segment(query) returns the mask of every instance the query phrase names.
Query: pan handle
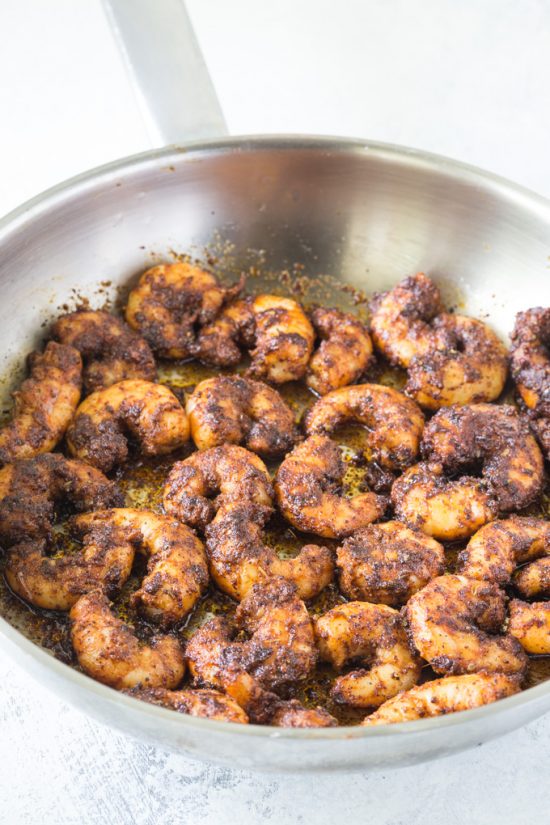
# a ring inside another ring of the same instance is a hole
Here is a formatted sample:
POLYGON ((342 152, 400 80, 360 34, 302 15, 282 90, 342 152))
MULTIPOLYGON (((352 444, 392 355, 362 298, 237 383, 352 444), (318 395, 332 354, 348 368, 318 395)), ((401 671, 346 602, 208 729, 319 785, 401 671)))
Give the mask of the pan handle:
POLYGON ((105 10, 134 87, 151 140, 155 146, 184 142, 190 140, 223 136, 227 134, 227 126, 213 85, 186 9, 183 0, 102 0, 105 10))

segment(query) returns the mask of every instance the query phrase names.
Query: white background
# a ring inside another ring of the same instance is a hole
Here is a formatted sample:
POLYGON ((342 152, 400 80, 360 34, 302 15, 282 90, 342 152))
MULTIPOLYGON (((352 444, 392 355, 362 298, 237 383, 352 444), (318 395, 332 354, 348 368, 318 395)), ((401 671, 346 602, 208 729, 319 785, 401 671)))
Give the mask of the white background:
MULTIPOLYGON (((550 197, 550 0, 238 0, 189 0, 188 6, 232 133, 307 132, 348 135, 406 144, 446 154, 488 168, 550 197)), ((86 823, 116 825, 131 823, 332 823, 347 821, 394 825, 424 823, 534 823, 547 821, 549 796, 550 717, 499 741, 440 763, 379 775, 314 779, 259 777, 210 767, 137 744, 92 722, 27 680, 14 663, 0 659, 0 823, 86 823)), ((52 184, 84 169, 149 147, 147 134, 98 0, 0 0, 0 215, 52 184)))

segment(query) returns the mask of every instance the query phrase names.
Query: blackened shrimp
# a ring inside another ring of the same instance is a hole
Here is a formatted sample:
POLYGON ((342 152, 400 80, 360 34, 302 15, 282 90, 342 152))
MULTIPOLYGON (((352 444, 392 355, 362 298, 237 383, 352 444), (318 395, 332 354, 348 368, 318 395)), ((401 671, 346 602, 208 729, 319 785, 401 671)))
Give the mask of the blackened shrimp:
POLYGON ((275 486, 278 505, 285 518, 298 529, 325 537, 339 537, 348 535, 381 517, 387 506, 387 498, 372 492, 361 493, 351 498, 342 494, 341 485, 345 472, 345 466, 338 447, 328 436, 312 435, 288 454, 277 471, 275 486))
POLYGON ((354 316, 337 310, 320 307, 314 310, 311 317, 314 328, 321 342, 309 361, 306 380, 307 385, 321 396, 331 391, 353 383, 358 380, 368 367, 372 359, 372 343, 366 327, 354 316))
POLYGON ((100 591, 93 591, 80 597, 71 610, 71 640, 80 665, 87 674, 98 681, 121 690, 137 687, 152 688, 161 687, 169 689, 175 688, 182 680, 185 670, 185 661, 182 648, 175 637, 168 635, 157 636, 148 644, 142 644, 130 628, 113 613, 107 597, 100 591))
POLYGON ((270 383, 279 384, 302 378, 306 372, 308 363, 312 353, 315 334, 313 328, 302 307, 293 299, 272 295, 259 295, 252 300, 251 305, 255 326, 255 345, 250 354, 252 359, 249 371, 253 377, 266 380, 270 383))
POLYGON ((253 585, 263 582, 275 576, 279 576, 295 584, 300 598, 308 600, 320 593, 333 578, 334 564, 331 551, 325 547, 314 545, 305 545, 296 557, 280 558, 274 549, 265 543, 262 533, 271 513, 265 506, 243 502, 228 502, 219 507, 213 521, 206 527, 207 548, 211 575, 220 589, 239 600, 244 598, 253 585))
POLYGON ((108 479, 98 470, 80 461, 67 459, 58 453, 41 455, 31 459, 18 461, 0 469, 0 540, 4 547, 49 536, 55 516, 56 504, 71 504, 77 511, 85 511, 122 504, 122 496, 116 484, 108 479))
POLYGON ((445 575, 433 580, 411 598, 405 608, 405 612, 411 639, 419 653, 431 666, 436 673, 457 675, 479 671, 488 673, 523 674, 527 663, 526 656, 518 642, 510 635, 501 633, 506 617, 506 598, 504 592, 494 583, 476 580, 457 575, 445 575))
POLYGON ((416 684, 420 675, 421 667, 420 659, 410 651, 405 630, 399 612, 388 606, 356 601, 336 606, 315 620, 315 631, 320 657, 340 671, 347 662, 360 663, 365 666, 335 678, 331 694, 335 701, 359 707, 378 706, 397 693, 416 684))
POLYGON ((327 711, 321 707, 305 707, 298 701, 294 699, 292 700, 282 701, 277 704, 275 712, 269 719, 270 724, 277 727, 302 728, 310 728, 333 727, 337 725, 336 719, 327 711))
POLYGON ((232 698, 217 690, 205 689, 181 689, 176 691, 160 687, 145 689, 135 689, 127 692, 128 694, 140 700, 185 714, 219 721, 248 724, 248 716, 240 706, 232 698))
POLYGON ((283 689, 293 683, 306 680, 318 660, 312 624, 305 605, 298 597, 294 586, 281 579, 273 579, 263 584, 254 586, 238 607, 235 617, 236 627, 251 637, 246 641, 233 641, 234 628, 223 618, 212 619, 194 633, 186 646, 186 658, 195 682, 223 690, 238 702, 254 721, 262 721, 274 713, 275 709, 271 692, 283 689))
POLYGON ((172 391, 166 386, 136 379, 123 381, 92 394, 80 404, 67 434, 67 445, 72 455, 106 472, 126 460, 128 453, 128 433, 138 441, 141 451, 146 455, 161 455, 169 453, 184 445, 189 439, 189 423, 185 411, 172 391))
POLYGON ((537 307, 517 314, 514 329, 511 335, 512 342, 511 355, 511 374, 523 402, 530 413, 532 426, 535 433, 548 460, 550 460, 550 307, 537 307))
POLYGON ((452 346, 431 351, 424 355, 415 357, 409 366, 405 392, 424 408, 435 410, 452 405, 491 401, 498 398, 503 389, 507 375, 507 350, 492 330, 481 321, 464 316, 444 313, 435 322, 439 331, 444 331, 452 342, 452 346))
POLYGON ((126 379, 142 379, 154 382, 156 375, 156 367, 154 358, 148 343, 121 320, 107 312, 98 310, 80 310, 59 317, 52 327, 51 334, 53 338, 63 344, 72 346, 80 352, 84 362, 83 380, 86 392, 90 393, 126 379))
POLYGON ((544 469, 542 455, 525 419, 520 416, 515 408, 507 405, 473 404, 464 406, 455 406, 439 411, 425 427, 421 448, 427 459, 441 464, 446 473, 457 475, 472 469, 481 468, 481 475, 488 485, 498 504, 499 512, 503 513, 524 508, 536 500, 542 491, 544 469))
POLYGON ((293 414, 276 390, 261 382, 238 376, 218 376, 199 383, 187 401, 186 407, 191 429, 191 435, 198 449, 203 450, 223 444, 242 444, 247 448, 264 456, 271 457, 281 455, 293 446, 298 437, 293 414))
POLYGON ((80 399, 82 379, 82 362, 79 352, 71 346, 49 342, 43 353, 33 352, 28 359, 30 375, 13 394, 14 408, 11 421, 0 429, 0 465, 51 451, 62 438, 72 418, 80 399))
POLYGON ((227 444, 200 452, 194 453, 186 459, 173 465, 165 484, 163 502, 165 512, 194 527, 204 528, 213 518, 217 509, 225 503, 244 501, 266 508, 269 513, 272 509, 272 489, 269 473, 262 460, 255 454, 239 446, 227 444))
POLYGON ((243 285, 242 281, 232 287, 223 287, 214 275, 198 267, 185 262, 156 266, 146 271, 141 277, 136 287, 130 292, 126 309, 126 320, 131 327, 136 330, 147 340, 153 351, 163 358, 180 359, 195 355, 195 339, 197 329, 213 320, 225 303, 236 297, 243 285))
POLYGON ((413 401, 394 389, 380 385, 370 384, 362 384, 340 388, 329 393, 317 401, 306 415, 305 424, 307 435, 330 434, 341 425, 353 422, 368 428, 368 447, 372 458, 388 469, 403 469, 414 461, 417 455, 424 424, 424 418, 419 408, 413 401))
POLYGON ((414 687, 390 699, 363 721, 362 725, 368 726, 392 724, 439 716, 475 708, 494 702, 518 692, 520 687, 519 679, 499 674, 489 674, 475 673, 437 679, 414 687))
POLYGON ((94 512, 76 517, 74 524, 81 530, 116 529, 124 531, 137 551, 143 553, 148 559, 147 573, 131 600, 150 621, 166 626, 174 624, 186 616, 203 593, 208 583, 208 572, 204 546, 189 528, 168 516, 130 508, 119 508, 94 512))
POLYGON ((110 595, 118 591, 130 575, 134 556, 134 548, 127 531, 115 525, 97 525, 83 530, 74 529, 78 533, 82 533, 82 548, 75 552, 52 556, 46 555, 47 545, 45 540, 36 540, 16 545, 8 553, 5 570, 5 576, 12 590, 25 600, 40 608, 59 611, 68 611, 82 594, 101 588, 110 595))
POLYGON ((465 316, 443 312, 439 290, 422 272, 399 283, 393 290, 376 298, 372 305, 371 330, 375 344, 391 362, 408 369, 408 381, 405 391, 422 406, 434 410, 451 405, 493 400, 499 396, 504 386, 507 373, 507 351, 490 327, 480 321, 465 316))
POLYGON ((510 602, 509 611, 510 616, 509 620, 508 631, 521 645, 527 653, 532 654, 546 655, 550 654, 550 601, 543 601, 528 603, 519 599, 515 599, 510 602))
POLYGON ((471 536, 485 524, 495 518, 498 513, 497 503, 484 480, 464 475, 458 479, 450 479, 445 475, 442 464, 421 462, 410 468, 393 483, 391 497, 396 517, 408 525, 421 531, 435 539, 453 541, 471 536))
POLYGON ((242 358, 242 348, 252 349, 255 341, 255 320, 250 299, 241 299, 228 304, 224 308, 214 320, 200 329, 194 348, 194 355, 205 363, 223 367, 235 366, 242 358))
MULTIPOLYGON (((520 564, 545 556, 550 556, 550 523, 540 518, 513 516, 507 519, 494 521, 481 528, 470 540, 466 548, 459 553, 458 572, 467 577, 494 582, 502 586, 509 583, 516 568, 520 564)), ((528 573, 531 564, 522 570, 528 573)))
POLYGON ((415 356, 425 355, 438 349, 447 347, 450 343, 445 329, 440 330, 430 323, 444 311, 439 288, 424 273, 420 272, 403 280, 391 290, 377 295, 371 303, 370 330, 375 345, 393 365, 407 368, 415 356))
POLYGON ((380 524, 372 524, 356 532, 344 541, 337 551, 337 565, 341 590, 348 598, 389 605, 395 607, 406 603, 411 596, 434 578, 443 574, 445 563, 444 549, 437 541, 417 530, 412 530, 396 520, 380 524))

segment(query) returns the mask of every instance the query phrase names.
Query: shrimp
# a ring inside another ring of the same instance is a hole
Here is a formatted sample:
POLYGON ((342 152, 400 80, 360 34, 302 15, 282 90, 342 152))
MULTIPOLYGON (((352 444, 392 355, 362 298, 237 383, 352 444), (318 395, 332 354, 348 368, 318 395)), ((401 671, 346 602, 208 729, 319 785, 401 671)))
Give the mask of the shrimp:
POLYGON ((546 557, 538 559, 523 567, 514 575, 514 585, 521 595, 526 598, 534 598, 542 596, 546 597, 550 596, 550 546, 547 545, 544 552, 549 553, 546 557))
POLYGON ((503 586, 509 583, 517 565, 544 556, 550 556, 550 523, 540 518, 513 516, 507 519, 491 522, 479 530, 470 540, 466 548, 458 556, 458 572, 470 578, 491 581, 503 586))
POLYGON ((331 582, 334 572, 334 564, 331 551, 325 547, 314 545, 305 545, 295 558, 280 558, 272 548, 265 544, 262 538, 262 531, 271 513, 265 506, 244 502, 228 502, 220 506, 213 520, 206 528, 207 548, 211 575, 218 587, 224 592, 239 600, 244 598, 253 585, 263 582, 274 576, 282 577, 295 584, 300 598, 308 600, 319 594, 331 582))
POLYGON ((198 334, 194 349, 195 356, 205 363, 223 367, 235 366, 242 358, 241 346, 249 349, 253 348, 255 340, 255 321, 250 299, 232 301, 227 305, 212 322, 202 327, 198 334))
POLYGON ((510 601, 508 631, 521 645, 527 653, 532 654, 546 655, 550 654, 550 601, 545 601, 529 603, 517 599, 510 601))
POLYGON ((298 437, 293 414, 277 391, 263 383, 238 376, 218 376, 199 383, 187 401, 186 407, 191 429, 191 436, 200 451, 223 444, 242 444, 247 448, 266 457, 274 457, 283 454, 294 445, 298 437))
POLYGON ((405 604, 411 596, 423 587, 432 579, 443 574, 445 566, 445 555, 443 547, 436 541, 419 531, 410 529, 398 521, 390 521, 382 524, 370 525, 356 532, 344 541, 337 551, 340 589, 348 598, 389 605, 395 607, 405 604))
POLYGON ((520 685, 519 680, 499 673, 493 674, 474 673, 437 679, 417 686, 394 697, 385 703, 362 722, 363 726, 391 724, 438 716, 471 709, 494 702, 518 692, 520 685))
POLYGON ((0 469, 0 540, 4 548, 19 543, 49 537, 55 515, 55 504, 70 502, 79 512, 122 504, 122 495, 116 484, 108 479, 98 470, 80 461, 70 460, 59 454, 44 454, 31 459, 17 461, 0 469))
POLYGON ((298 529, 325 537, 339 537, 348 535, 382 516, 387 508, 387 498, 368 491, 351 498, 345 497, 339 492, 345 469, 338 446, 325 435, 313 435, 299 445, 284 459, 277 472, 275 483, 277 502, 284 517, 298 529))
POLYGON ((514 329, 511 335, 512 342, 510 367, 512 376, 520 396, 531 416, 531 425, 548 460, 550 459, 550 308, 537 307, 517 314, 514 329))
POLYGON ((107 387, 126 379, 139 379, 156 381, 156 366, 152 352, 147 342, 133 331, 120 319, 105 311, 79 310, 59 317, 52 327, 51 334, 54 339, 65 345, 70 345, 80 352, 85 364, 83 374, 84 386, 87 394, 107 387))
POLYGON ((446 478, 441 464, 421 462, 410 468, 394 482, 391 492, 391 499, 397 519, 435 539, 452 541, 469 537, 485 524, 495 518, 498 512, 496 501, 483 480, 466 476, 453 481, 446 478))
POLYGON ((496 500, 500 514, 521 509, 535 501, 542 491, 544 472, 543 457, 525 419, 520 416, 514 407, 503 405, 474 404, 463 406, 455 406, 439 411, 425 427, 421 448, 428 460, 440 463, 447 474, 457 474, 481 465, 481 473, 496 500))
POLYGON ((409 649, 406 635, 399 612, 388 606, 356 601, 336 606, 315 620, 314 626, 320 657, 339 670, 348 662, 363 662, 367 669, 353 670, 345 675, 337 677, 330 694, 335 701, 359 707, 378 706, 397 693, 416 684, 421 673, 421 661, 409 649))
POLYGON ((408 381, 404 391, 423 407, 433 410, 452 405, 494 400, 502 393, 507 373, 507 350, 491 329, 479 320, 443 311, 439 290, 422 272, 397 284, 394 289, 375 299, 372 307, 371 330, 375 344, 391 362, 408 369, 408 381))
POLYGON ((169 690, 165 688, 159 687, 146 689, 136 689, 128 691, 128 695, 143 701, 192 716, 206 718, 218 721, 248 724, 248 716, 238 704, 228 696, 216 690, 201 689, 169 690))
POLYGON ((59 611, 68 611, 84 593, 100 588, 111 594, 119 590, 130 575, 134 556, 134 547, 125 530, 113 525, 98 525, 86 530, 83 539, 83 545, 80 551, 52 557, 46 555, 47 544, 44 539, 15 545, 8 554, 5 570, 5 576, 12 590, 23 599, 40 608, 59 611))
POLYGON ((255 378, 264 379, 270 383, 278 384, 301 379, 305 374, 313 349, 315 334, 312 326, 301 306, 294 300, 273 295, 259 295, 252 300, 251 304, 255 325, 255 348, 250 352, 252 361, 248 372, 255 378))
POLYGON ((498 635, 506 619, 506 598, 504 592, 494 583, 471 579, 458 575, 445 575, 434 579, 411 598, 404 609, 411 639, 419 653, 431 666, 436 673, 455 675, 479 671, 523 675, 527 663, 526 656, 517 641, 510 634, 498 635))
POLYGON ((174 394, 166 386, 136 379, 123 381, 92 394, 80 404, 67 434, 67 446, 72 455, 106 472, 126 460, 128 453, 127 431, 138 441, 144 455, 161 455, 169 453, 184 445, 189 439, 189 424, 185 411, 174 394))
POLYGON ((81 667, 87 674, 98 681, 120 690, 141 687, 151 688, 162 687, 169 689, 175 688, 182 681, 185 671, 185 661, 182 648, 174 636, 164 635, 153 638, 150 644, 142 644, 129 627, 113 614, 108 600, 103 592, 95 590, 81 596, 70 610, 72 644, 81 667))
POLYGON ((373 459, 388 469, 403 469, 415 460, 418 450, 424 424, 423 415, 415 403, 396 390, 381 385, 369 384, 362 384, 342 388, 332 391, 317 401, 306 414, 305 427, 308 435, 329 434, 343 424, 351 421, 368 428, 368 445, 373 459))
POLYGON ((243 287, 243 279, 237 284, 228 288, 221 285, 215 276, 197 266, 185 262, 156 266, 148 270, 141 276, 137 285, 129 294, 126 310, 126 322, 146 339, 154 352, 163 358, 176 359, 187 358, 195 354, 196 327, 210 323, 226 303, 236 297, 243 287))
POLYGON ((14 409, 11 422, 0 429, 0 464, 7 464, 19 459, 27 459, 52 450, 62 438, 71 420, 80 399, 82 376, 82 360, 77 350, 70 346, 49 341, 43 353, 34 352, 27 358, 31 376, 23 382, 19 390, 13 393, 14 409))
POLYGON ((392 289, 375 297, 371 304, 370 330, 374 344, 391 364, 407 368, 415 356, 427 355, 435 350, 444 349, 450 345, 447 332, 431 325, 432 321, 444 311, 439 288, 424 273, 420 272, 403 280, 392 289))
POLYGON ((306 384, 321 397, 331 391, 355 382, 366 371, 372 360, 372 343, 366 327, 354 316, 337 310, 318 307, 312 314, 313 325, 321 343, 310 359, 307 371, 306 384))
POLYGON ((269 721, 271 725, 280 727, 299 728, 309 728, 332 727, 337 725, 336 719, 324 709, 318 706, 313 708, 306 708, 299 701, 295 700, 282 701, 277 704, 275 712, 269 721))
POLYGON ((234 629, 224 618, 212 619, 197 630, 187 642, 186 657, 191 674, 197 684, 208 685, 224 691, 240 704, 253 721, 265 721, 272 715, 279 698, 272 692, 280 690, 297 681, 303 681, 310 675, 317 659, 312 623, 305 606, 298 597, 294 586, 279 577, 253 587, 237 609, 235 619, 236 627, 251 637, 246 641, 232 641, 234 629))
POLYGON ((85 531, 89 529, 118 529, 126 531, 133 546, 148 557, 148 569, 140 587, 133 595, 131 601, 151 621, 166 626, 171 625, 183 619, 194 606, 206 588, 208 581, 208 569, 203 545, 189 528, 167 516, 147 511, 128 508, 119 508, 94 512, 76 517, 73 522, 76 528, 85 531))
POLYGON ((246 501, 264 508, 271 514, 272 508, 272 488, 269 474, 265 465, 257 455, 239 446, 228 444, 203 451, 194 453, 186 459, 173 465, 165 484, 163 502, 165 512, 194 527, 204 528, 213 518, 217 509, 226 502, 246 501), (213 502, 210 497, 217 495, 213 502))
POLYGON ((460 315, 443 314, 436 319, 437 330, 446 330, 453 343, 451 348, 436 349, 422 356, 416 356, 410 364, 405 392, 424 408, 435 410, 455 404, 466 404, 492 401, 502 393, 507 375, 507 350, 492 330, 481 321, 460 315))

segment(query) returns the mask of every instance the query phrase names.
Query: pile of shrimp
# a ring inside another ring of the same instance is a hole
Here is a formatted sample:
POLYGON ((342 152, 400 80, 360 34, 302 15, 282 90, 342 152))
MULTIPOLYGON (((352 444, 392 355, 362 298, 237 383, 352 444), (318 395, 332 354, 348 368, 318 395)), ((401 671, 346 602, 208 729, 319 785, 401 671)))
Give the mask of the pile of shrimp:
POLYGON ((437 284, 421 272, 371 300, 369 321, 335 308, 304 306, 291 297, 245 293, 244 278, 229 287, 199 265, 177 262, 147 269, 130 292, 123 318, 89 307, 56 318, 42 351, 28 357, 29 374, 15 394, 12 416, 0 430, 0 541, 5 579, 11 591, 31 609, 66 613, 75 663, 90 677, 130 697, 182 713, 226 722, 291 727, 333 727, 351 711, 364 726, 396 723, 476 708, 517 693, 525 685, 530 655, 550 655, 550 524, 540 513, 550 441, 550 308, 532 308, 517 314, 510 352, 485 322, 446 310, 437 284), (166 469, 159 501, 139 508, 118 482, 131 465, 162 456, 166 469), (183 391, 158 377, 169 360, 176 371, 190 359, 212 368, 210 376, 183 391), (309 400, 302 415, 285 401, 288 382, 303 382, 309 400), (298 545, 296 553, 279 554, 269 531, 282 523, 298 545), (382 381, 388 364, 408 372, 402 392, 382 381), (207 597, 217 593, 228 607, 223 614, 200 613, 207 597), (330 686, 327 699, 319 705, 313 687, 320 675, 330 686), (508 377, 516 384, 517 404, 501 403, 508 377), (342 428, 358 434, 351 449, 342 428))

